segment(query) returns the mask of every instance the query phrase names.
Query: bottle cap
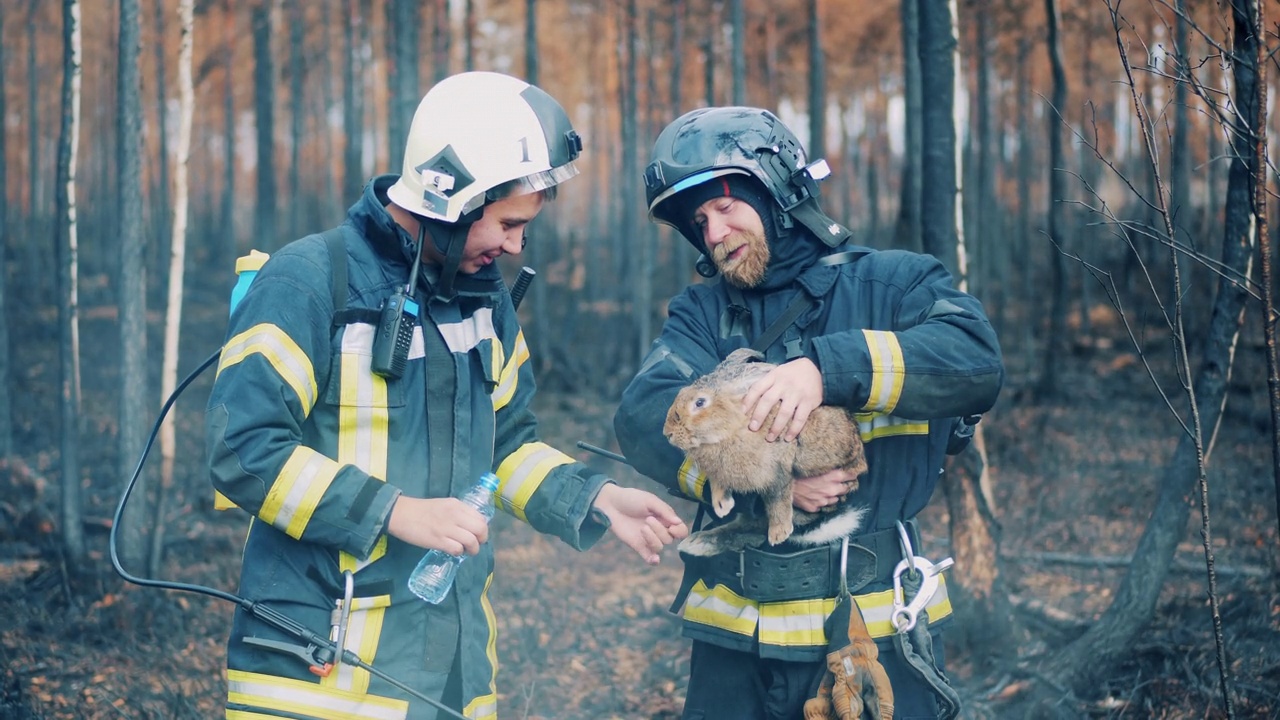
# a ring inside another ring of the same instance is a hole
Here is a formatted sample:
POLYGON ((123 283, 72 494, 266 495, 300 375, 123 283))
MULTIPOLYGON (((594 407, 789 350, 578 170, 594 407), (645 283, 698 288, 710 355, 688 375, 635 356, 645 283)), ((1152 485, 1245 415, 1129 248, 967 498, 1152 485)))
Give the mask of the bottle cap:
POLYGON ((269 258, 269 254, 254 249, 247 255, 242 256, 236 260, 235 270, 237 274, 248 271, 256 271, 260 269, 269 258))
POLYGON ((480 476, 480 484, 482 485, 491 491, 497 491, 500 481, 497 475, 491 472, 486 472, 480 476))

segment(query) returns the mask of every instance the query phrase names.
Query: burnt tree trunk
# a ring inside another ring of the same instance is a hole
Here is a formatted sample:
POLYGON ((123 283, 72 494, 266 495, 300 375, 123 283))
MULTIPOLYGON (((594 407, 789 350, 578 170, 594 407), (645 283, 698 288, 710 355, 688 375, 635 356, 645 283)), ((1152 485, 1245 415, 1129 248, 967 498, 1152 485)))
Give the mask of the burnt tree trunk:
POLYGON ((825 141, 826 72, 821 29, 821 0, 808 0, 809 62, 809 160, 824 158, 826 154, 825 141))
POLYGON ((915 251, 922 251, 921 222, 921 196, 922 132, 920 119, 924 113, 921 89, 921 59, 919 53, 919 9, 917 0, 902 0, 900 14, 903 49, 903 79, 905 104, 904 121, 904 157, 901 171, 899 207, 894 236, 894 247, 915 251))
MULTIPOLYGON (((119 0, 119 63, 117 101, 117 174, 120 197, 116 239, 119 253, 117 296, 119 308, 120 387, 118 476, 124 484, 130 482, 144 446, 155 404, 150 397, 148 378, 147 279, 145 259, 145 236, 143 230, 141 172, 140 29, 138 0, 119 0)), ((137 481, 117 529, 119 556, 125 565, 140 569, 147 556, 146 529, 151 517, 146 468, 138 468, 137 481)))
POLYGON ((253 246, 273 249, 281 245, 276 216, 277 196, 275 150, 274 98, 276 91, 276 83, 272 45, 273 30, 271 18, 271 3, 266 0, 259 0, 252 9, 252 27, 254 66, 254 105, 257 144, 256 153, 256 201, 253 246))
POLYGON ((343 202, 349 204, 356 202, 364 183, 363 156, 363 117, 364 107, 362 50, 363 44, 360 29, 363 25, 363 16, 354 0, 342 0, 343 32, 343 151, 342 190, 343 202))
MULTIPOLYGON (((1062 56, 1060 32, 1061 19, 1057 0, 1045 0, 1047 20, 1046 27, 1047 45, 1053 78, 1051 106, 1046 113, 1049 134, 1048 233, 1050 240, 1060 246, 1065 242, 1065 219, 1061 201, 1065 200, 1066 170, 1062 136, 1064 132, 1062 114, 1067 98, 1067 81, 1062 56)), ((1050 397, 1058 392, 1059 376, 1059 360, 1066 351, 1065 333, 1067 297, 1067 260, 1062 251, 1050 252, 1052 274, 1050 294, 1049 320, 1042 358, 1041 371, 1036 384, 1036 395, 1041 398, 1050 397)))
MULTIPOLYGON (((12 421, 12 404, 9 381, 11 372, 9 326, 6 310, 6 296, 8 291, 7 272, 0 271, 0 457, 7 457, 12 451, 13 442, 12 421)), ((8 222, 7 148, 6 133, 0 131, 0 257, 6 257, 10 233, 8 222)), ((5 99, 7 88, 4 73, 0 72, 0 118, 8 118, 5 99)), ((0 38, 4 31, 5 9, 0 8, 0 38)), ((7 68, 4 48, 0 46, 0 68, 7 68)))
MULTIPOLYGON (((1243 284, 1248 282, 1255 242, 1265 241, 1259 234, 1265 231, 1265 69, 1261 9, 1256 0, 1242 0, 1231 5, 1234 26, 1231 64, 1235 114, 1226 117, 1230 123, 1231 146, 1222 254, 1217 293, 1207 330, 1200 342, 1200 364, 1193 383, 1193 406, 1199 409, 1198 433, 1183 434, 1169 463, 1162 469, 1159 495, 1134 554, 1133 559, 1112 603, 1088 631, 1045 663, 1042 674, 1083 695, 1099 686, 1123 658, 1152 618, 1178 544, 1185 536, 1191 501, 1198 483, 1204 487, 1204 437, 1211 437, 1222 416, 1247 295, 1243 284)), ((1224 687, 1224 699, 1230 712, 1230 694, 1224 687)))
POLYGON ((953 116, 955 105, 955 57, 957 42, 948 0, 918 0, 919 16, 919 57, 921 72, 921 95, 931 100, 923 109, 922 122, 921 206, 929 208, 930 217, 939 220, 922 225, 921 231, 923 251, 938 258, 954 275, 958 275, 956 238, 958 233, 957 210, 956 129, 953 116))

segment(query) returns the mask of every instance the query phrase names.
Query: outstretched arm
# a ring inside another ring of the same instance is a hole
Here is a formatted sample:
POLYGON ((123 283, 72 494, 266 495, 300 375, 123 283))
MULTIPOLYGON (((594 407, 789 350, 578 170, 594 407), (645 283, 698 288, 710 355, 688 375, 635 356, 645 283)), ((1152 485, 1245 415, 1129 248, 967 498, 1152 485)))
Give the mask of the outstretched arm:
POLYGON ((650 565, 660 562, 659 552, 664 546, 687 536, 690 531, 671 506, 653 494, 639 489, 622 487, 608 482, 601 489, 592 505, 609 519, 609 529, 623 542, 634 550, 650 565))

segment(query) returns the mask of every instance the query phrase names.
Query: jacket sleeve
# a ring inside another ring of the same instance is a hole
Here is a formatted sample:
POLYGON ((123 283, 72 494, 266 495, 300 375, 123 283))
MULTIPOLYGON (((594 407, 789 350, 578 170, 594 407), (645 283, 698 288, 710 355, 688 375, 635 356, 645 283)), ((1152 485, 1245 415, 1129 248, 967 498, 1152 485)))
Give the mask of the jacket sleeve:
POLYGON ((496 420, 494 461, 501 483, 497 501, 500 508, 526 522, 540 532, 557 536, 576 549, 583 550, 595 544, 608 528, 608 519, 591 505, 608 478, 539 439, 536 419, 531 409, 535 386, 528 348, 508 302, 509 320, 503 325, 514 330, 509 338, 504 338, 505 357, 493 396, 496 420))
POLYGON ((206 448, 212 484, 227 500, 293 538, 342 550, 361 558, 367 557, 383 528, 399 490, 349 465, 343 465, 303 444, 303 426, 316 404, 329 367, 332 302, 328 283, 315 278, 329 278, 329 263, 287 246, 266 263, 233 315, 206 412, 206 448))
POLYGON ((978 299, 954 288, 951 276, 933 256, 886 250, 867 259, 874 264, 869 274, 884 293, 892 316, 892 326, 880 329, 857 329, 813 338, 808 351, 823 375, 824 404, 848 406, 856 411, 885 413, 922 420, 980 414, 992 408, 1004 379, 1004 369, 995 333, 978 299))
POLYGON ((711 371, 719 361, 716 346, 716 329, 701 309, 697 294, 710 290, 705 285, 685 290, 670 302, 667 320, 636 375, 625 389, 614 417, 614 429, 620 447, 630 464, 639 472, 664 485, 674 494, 696 500, 705 500, 706 479, 682 451, 670 444, 662 432, 668 410, 678 392, 698 377, 711 371))

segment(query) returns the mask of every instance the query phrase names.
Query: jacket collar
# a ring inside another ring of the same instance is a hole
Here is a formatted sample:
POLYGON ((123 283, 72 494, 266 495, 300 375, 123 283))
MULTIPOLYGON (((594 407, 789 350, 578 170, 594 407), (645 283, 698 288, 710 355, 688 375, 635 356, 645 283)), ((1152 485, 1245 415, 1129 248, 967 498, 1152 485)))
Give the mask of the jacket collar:
MULTIPOLYGON (((390 201, 386 191, 400 176, 393 174, 386 174, 374 178, 366 184, 362 197, 348 210, 348 220, 378 255, 406 267, 412 263, 416 242, 388 213, 385 206, 390 201)), ((491 296, 501 293, 504 287, 500 270, 495 262, 472 274, 460 274, 455 281, 455 291, 458 296, 477 297, 491 296)), ((427 292, 418 297, 430 297, 433 284, 439 272, 431 272, 424 268, 420 275, 420 283, 427 292)))

